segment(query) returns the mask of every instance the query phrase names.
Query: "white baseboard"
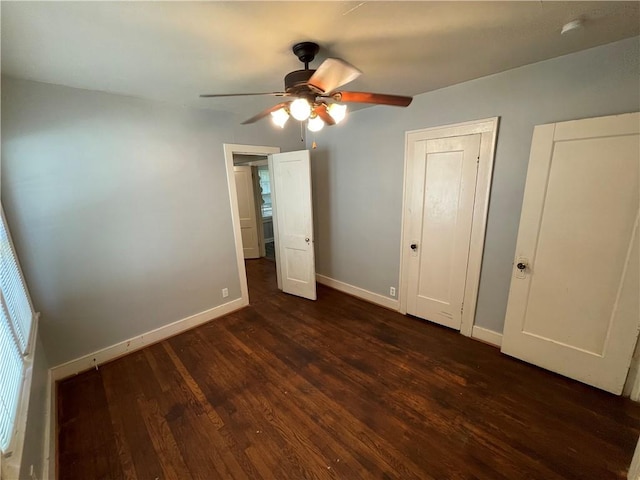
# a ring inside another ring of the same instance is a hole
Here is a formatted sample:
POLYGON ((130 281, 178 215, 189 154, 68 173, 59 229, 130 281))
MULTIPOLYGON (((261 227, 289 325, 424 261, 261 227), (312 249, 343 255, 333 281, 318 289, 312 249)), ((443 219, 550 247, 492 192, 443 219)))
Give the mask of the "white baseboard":
POLYGON ((316 274, 316 281, 319 283, 364 300, 395 311, 399 311, 399 304, 398 300, 387 297, 334 279, 320 274, 316 274))
POLYGON ((502 339, 503 335, 501 334, 485 328, 477 326, 473 326, 472 333, 472 337, 498 347, 500 347, 502 343, 502 339))
POLYGON ((154 343, 158 342, 216 318, 223 316, 248 305, 247 299, 238 298, 227 303, 177 321, 124 341, 51 368, 52 378, 54 382, 87 370, 154 343))

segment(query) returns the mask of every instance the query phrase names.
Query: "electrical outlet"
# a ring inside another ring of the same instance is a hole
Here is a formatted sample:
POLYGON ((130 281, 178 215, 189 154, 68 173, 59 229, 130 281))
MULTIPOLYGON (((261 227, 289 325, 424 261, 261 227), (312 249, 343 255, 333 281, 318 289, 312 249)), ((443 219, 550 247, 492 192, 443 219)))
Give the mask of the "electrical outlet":
POLYGON ((396 295, 396 288, 394 287, 390 287, 390 296, 395 297, 396 295))
POLYGON ((223 288, 222 291, 222 296, 223 298, 227 298, 229 294, 228 289, 229 288, 223 288))

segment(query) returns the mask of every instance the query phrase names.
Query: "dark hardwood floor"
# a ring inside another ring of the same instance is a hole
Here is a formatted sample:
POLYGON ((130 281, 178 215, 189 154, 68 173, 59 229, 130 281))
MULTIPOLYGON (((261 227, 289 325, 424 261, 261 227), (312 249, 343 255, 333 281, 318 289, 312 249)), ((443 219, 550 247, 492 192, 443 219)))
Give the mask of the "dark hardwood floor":
POLYGON ((501 355, 498 350, 444 328, 383 309, 319 285, 317 303, 277 292, 273 262, 258 259, 247 263, 252 306, 58 384, 58 470, 60 479, 345 479, 624 479, 640 430, 640 405, 501 355))

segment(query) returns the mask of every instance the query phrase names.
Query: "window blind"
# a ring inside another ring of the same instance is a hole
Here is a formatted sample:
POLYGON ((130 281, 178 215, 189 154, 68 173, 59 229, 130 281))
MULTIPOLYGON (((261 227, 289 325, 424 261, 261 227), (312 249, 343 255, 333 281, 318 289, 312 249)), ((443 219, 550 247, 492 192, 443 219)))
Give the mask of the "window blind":
POLYGON ((29 343, 34 315, 31 304, 12 244, 3 212, 0 227, 0 451, 6 453, 11 443, 15 428, 18 406, 20 401, 25 370, 25 359, 30 347, 29 343))
POLYGON ((0 424, 0 450, 6 452, 11 440, 13 429, 15 423, 20 391, 24 370, 24 362, 14 335, 11 326, 3 301, 0 310, 0 424))
POLYGON ((0 286, 10 321, 15 332, 16 338, 22 354, 26 354, 27 350, 33 315, 30 303, 22 277, 10 239, 5 219, 3 213, 2 218, 2 224, 0 230, 0 286))

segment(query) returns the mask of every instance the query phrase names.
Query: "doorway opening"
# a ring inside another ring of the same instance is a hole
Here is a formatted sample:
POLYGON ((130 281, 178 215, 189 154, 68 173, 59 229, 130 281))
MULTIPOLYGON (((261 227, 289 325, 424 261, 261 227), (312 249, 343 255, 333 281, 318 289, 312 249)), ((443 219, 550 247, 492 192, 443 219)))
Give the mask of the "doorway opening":
POLYGON ((278 288, 284 292, 312 300, 316 299, 315 253, 314 252, 310 154, 308 150, 280 153, 278 147, 263 147, 244 145, 224 144, 226 168, 237 261, 243 306, 249 304, 245 259, 258 259, 267 255, 267 245, 272 242, 275 255, 275 266, 278 288), (253 167, 263 167, 266 159, 268 173, 262 173, 263 186, 260 185, 260 169, 253 167), (271 233, 268 217, 270 212, 273 229, 271 233), (263 217, 268 221, 262 222, 263 217))
MULTIPOLYGON (((223 144, 224 150, 232 221, 233 225, 237 265, 243 307, 248 305, 249 301, 245 258, 256 258, 267 257, 267 244, 271 243, 269 249, 275 251, 275 236, 273 232, 273 212, 270 195, 271 191, 271 177, 262 173, 264 189, 269 188, 269 194, 261 190, 260 181, 260 170, 269 172, 267 156, 281 151, 279 147, 261 146, 234 144, 223 144), (241 206, 239 200, 239 191, 241 198, 249 203, 241 206), (271 223, 267 220, 271 213, 271 223), (265 185, 267 178, 269 187, 265 185), (250 240, 243 242, 243 238, 250 240)), ((275 264, 275 254, 273 260, 275 264)))
POLYGON ((267 156, 261 155, 233 154, 234 175, 236 183, 242 235, 244 259, 264 258, 276 262, 273 217, 273 207, 271 193, 271 181, 267 156))

